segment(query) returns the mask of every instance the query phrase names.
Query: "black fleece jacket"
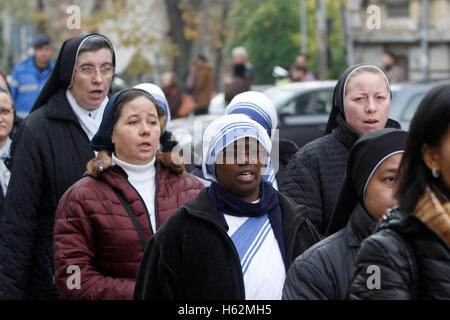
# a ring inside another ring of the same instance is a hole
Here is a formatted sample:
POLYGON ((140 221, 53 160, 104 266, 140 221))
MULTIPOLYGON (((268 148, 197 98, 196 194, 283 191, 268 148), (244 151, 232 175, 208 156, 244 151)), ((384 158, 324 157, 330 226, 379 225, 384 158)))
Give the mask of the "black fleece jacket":
MULTIPOLYGON (((240 260, 231 238, 227 235, 227 231, 214 207, 208 197, 208 188, 205 188, 194 198, 187 201, 178 211, 174 213, 150 240, 144 253, 138 274, 134 295, 134 299, 159 299, 226 300, 245 299, 245 292, 240 260)), ((283 234, 287 252, 286 256, 289 264, 300 254, 319 240, 319 236, 307 218, 307 208, 297 205, 279 193, 279 198, 283 216, 283 234)))

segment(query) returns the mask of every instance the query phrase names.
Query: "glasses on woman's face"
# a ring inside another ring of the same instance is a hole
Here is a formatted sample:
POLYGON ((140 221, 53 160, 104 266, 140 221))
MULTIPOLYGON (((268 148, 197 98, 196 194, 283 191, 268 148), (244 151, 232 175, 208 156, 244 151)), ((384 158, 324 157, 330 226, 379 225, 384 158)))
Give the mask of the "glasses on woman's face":
POLYGON ((101 76, 103 77, 107 77, 111 76, 114 72, 115 68, 111 65, 106 65, 99 67, 90 66, 88 65, 89 66, 84 66, 74 69, 77 71, 84 77, 88 78, 94 76, 92 75, 96 75, 96 72, 99 71, 101 76))

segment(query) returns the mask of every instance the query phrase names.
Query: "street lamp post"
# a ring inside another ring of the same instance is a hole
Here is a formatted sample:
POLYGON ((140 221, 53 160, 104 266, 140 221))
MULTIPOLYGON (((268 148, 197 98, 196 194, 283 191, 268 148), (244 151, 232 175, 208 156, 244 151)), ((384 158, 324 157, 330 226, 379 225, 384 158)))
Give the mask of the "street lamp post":
POLYGON ((307 11, 306 0, 300 0, 300 24, 301 44, 301 53, 305 55, 306 57, 307 53, 307 37, 308 39, 307 32, 307 11))
POLYGON ((317 14, 316 19, 317 33, 318 61, 319 79, 323 80, 327 78, 328 67, 327 54, 327 45, 328 41, 327 32, 327 26, 326 21, 327 15, 326 0, 317 0, 317 14))
POLYGON ((428 80, 429 76, 429 70, 428 47, 428 43, 427 39, 428 33, 428 26, 429 4, 429 0, 422 0, 422 19, 421 42, 421 52, 422 50, 421 59, 422 75, 424 80, 428 80))

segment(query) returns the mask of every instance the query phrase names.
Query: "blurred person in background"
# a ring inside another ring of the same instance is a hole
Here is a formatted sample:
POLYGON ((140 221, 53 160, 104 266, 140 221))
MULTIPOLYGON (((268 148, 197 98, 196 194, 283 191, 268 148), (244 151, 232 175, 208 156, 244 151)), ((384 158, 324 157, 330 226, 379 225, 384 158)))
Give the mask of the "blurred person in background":
POLYGON ((252 80, 252 66, 248 60, 248 55, 247 51, 245 47, 239 46, 234 48, 233 48, 231 53, 232 59, 232 77, 236 76, 239 73, 243 73, 247 79, 251 82, 252 80))
POLYGON ((295 57, 295 60, 292 67, 291 68, 291 72, 294 72, 293 76, 291 73, 291 78, 292 82, 299 81, 312 81, 316 80, 315 76, 314 75, 308 68, 308 60, 305 54, 300 54, 295 57), (295 79, 301 79, 299 80, 293 80, 295 79))
MULTIPOLYGON (((10 133, 9 134, 9 135, 12 141, 13 140, 23 120, 21 117, 17 116, 17 114, 13 103, 14 116, 13 125, 10 133)), ((0 72, 0 88, 3 88, 7 90, 10 95, 11 95, 10 87, 8 83, 7 78, 3 71, 1 69, 0 72)), ((11 160, 12 163, 12 154, 10 154, 11 160)))
POLYGON ((30 111, 40 92, 51 73, 54 67, 55 63, 51 58, 52 54, 52 38, 48 35, 44 34, 36 38, 33 43, 34 55, 15 66, 12 72, 10 87, 16 111, 21 117, 25 117, 30 111))
POLYGON ((382 59, 382 67, 384 71, 387 75, 391 83, 396 83, 401 82, 405 80, 404 73, 400 66, 399 67, 396 63, 396 57, 393 53, 389 51, 385 51, 383 54, 382 59))
POLYGON ((381 129, 369 133, 358 139, 350 151, 345 179, 327 230, 327 237, 307 250, 294 261, 289 270, 283 291, 283 299, 290 300, 343 300, 347 298, 347 293, 354 275, 356 255, 362 241, 371 234, 374 225, 384 214, 388 210, 397 204, 395 196, 398 170, 404 151, 407 132, 396 129, 381 129))
POLYGON ((10 92, 10 88, 7 80, 7 76, 5 74, 1 69, 0 72, 0 87, 4 88, 8 90, 8 92, 10 92))
POLYGON ((107 38, 99 34, 81 34, 63 42, 54 69, 39 95, 30 113, 21 126, 13 144, 14 162, 4 206, 3 220, 0 226, 0 299, 61 299, 54 282, 53 263, 53 232, 55 212, 60 198, 69 187, 83 176, 88 161, 96 156, 89 142, 99 128, 108 97, 116 63, 113 47, 107 38))
POLYGON ((324 136, 317 139, 303 146, 291 159, 285 170, 285 180, 279 189, 299 204, 305 204, 310 210, 310 219, 321 235, 325 233, 343 181, 347 164, 348 155, 353 144, 362 136, 370 132, 387 127, 399 128, 400 124, 388 118, 391 96, 389 80, 382 70, 373 65, 355 65, 348 68, 337 82, 333 95, 333 105, 324 136))
POLYGON ((243 64, 233 65, 233 75, 229 82, 225 83, 224 94, 225 105, 228 105, 234 97, 240 93, 245 92, 250 90, 251 86, 251 81, 246 73, 245 67, 243 64))
POLYGON ((175 119, 179 117, 178 114, 179 109, 182 103, 183 93, 176 81, 175 73, 171 72, 165 72, 162 76, 162 88, 161 88, 164 93, 165 97, 167 100, 172 118, 175 119))
POLYGON ((298 65, 293 65, 290 70, 289 78, 290 82, 302 82, 304 77, 305 77, 306 71, 307 70, 306 67, 298 65))
POLYGON ((236 94, 246 91, 250 90, 252 82, 252 65, 248 61, 248 57, 247 50, 243 46, 239 46, 232 49, 231 54, 232 61, 230 69, 223 78, 223 82, 225 97, 225 105, 227 105, 236 94))
MULTIPOLYGON (((54 259, 56 284, 64 299, 100 300, 107 299, 132 299, 138 269, 147 241, 184 202, 198 193, 204 187, 196 178, 184 171, 183 165, 171 161, 179 155, 164 154, 158 148, 161 127, 159 120, 165 116, 158 100, 144 89, 133 88, 121 91, 113 96, 107 104, 99 130, 92 140, 91 146, 99 152, 96 158, 89 161, 85 176, 68 189, 62 197, 56 212, 54 234, 54 259), (79 291, 67 287, 68 278, 72 275, 66 272, 71 265, 79 266, 81 281, 79 291)), ((139 85, 146 88, 151 84, 139 85)))
POLYGON ((9 91, 0 84, 0 189, 0 215, 3 216, 3 203, 7 190, 10 178, 10 171, 12 167, 11 158, 11 138, 10 136, 13 126, 15 115, 14 105, 9 91))
POLYGON ((211 95, 213 90, 213 74, 212 69, 207 60, 205 56, 199 54, 195 64, 196 71, 195 82, 193 90, 193 97, 196 103, 195 115, 206 114, 208 113, 208 107, 211 99, 211 95))
POLYGON ((423 98, 412 120, 406 143, 405 153, 400 166, 397 196, 399 205, 387 213, 377 226, 373 234, 363 242, 357 256, 355 275, 350 290, 349 299, 416 300, 429 299, 450 300, 450 85, 444 85, 433 89, 423 98))
POLYGON ((193 61, 190 65, 189 73, 188 74, 186 78, 186 84, 185 82, 186 92, 191 95, 193 94, 197 76, 198 76, 198 70, 197 66, 196 61, 193 61))

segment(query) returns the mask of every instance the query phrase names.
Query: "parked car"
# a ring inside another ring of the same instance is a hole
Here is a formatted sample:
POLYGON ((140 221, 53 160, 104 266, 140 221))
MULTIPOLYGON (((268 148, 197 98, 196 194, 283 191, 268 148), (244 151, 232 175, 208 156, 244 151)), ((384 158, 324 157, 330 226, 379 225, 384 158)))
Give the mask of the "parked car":
POLYGON ((277 110, 279 121, 279 137, 292 140, 300 147, 313 140, 323 135, 328 121, 329 114, 332 108, 332 100, 334 88, 337 81, 333 80, 317 81, 291 83, 274 87, 263 91, 273 102, 277 110))
MULTIPOLYGON (((337 81, 332 80, 328 81, 315 81, 299 83, 292 83, 280 86, 271 87, 263 91, 273 102, 278 111, 279 121, 278 129, 279 137, 292 140, 300 147, 318 137, 323 135, 332 106, 332 98, 334 87, 337 81)), ((185 161, 187 160, 197 164, 201 163, 202 147, 202 136, 206 126, 216 118, 223 114, 223 109, 222 112, 213 114, 194 116, 172 120, 168 126, 168 130, 172 132, 182 148, 185 155, 185 161)))
MULTIPOLYGON (((318 81, 294 83, 271 87, 263 91, 273 102, 277 109, 279 120, 279 137, 295 141, 299 147, 323 135, 332 106, 332 94, 337 81, 331 80, 329 81, 318 81)), ((425 82, 407 82, 392 85, 392 98, 389 117, 399 122, 404 130, 408 130, 410 122, 419 104, 428 91, 439 84, 450 83, 450 79, 425 82)), ((220 113, 196 116, 174 120, 169 123, 168 128, 174 135, 186 152, 193 163, 201 164, 202 146, 202 135, 207 125, 224 112, 220 113)))
MULTIPOLYGON (((211 99, 208 109, 208 113, 211 114, 218 114, 222 115, 224 112, 226 105, 225 100, 225 96, 223 92, 220 92, 211 99)), ((255 91, 262 92, 267 89, 272 87, 274 86, 269 84, 266 84, 262 85, 252 85, 250 90, 255 91)))
POLYGON ((390 108, 389 117, 399 122, 403 130, 409 130, 410 123, 414 115, 414 114, 423 98, 428 92, 428 91, 437 86, 443 84, 450 84, 450 79, 445 79, 441 80, 431 80, 427 82, 408 82, 391 85, 392 94, 393 94, 390 108))

